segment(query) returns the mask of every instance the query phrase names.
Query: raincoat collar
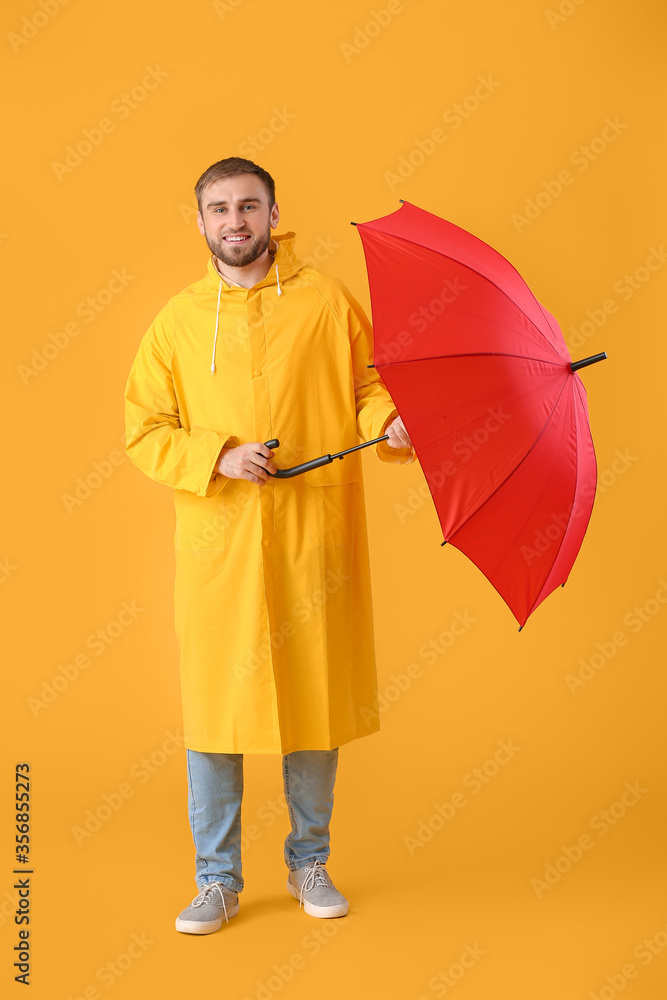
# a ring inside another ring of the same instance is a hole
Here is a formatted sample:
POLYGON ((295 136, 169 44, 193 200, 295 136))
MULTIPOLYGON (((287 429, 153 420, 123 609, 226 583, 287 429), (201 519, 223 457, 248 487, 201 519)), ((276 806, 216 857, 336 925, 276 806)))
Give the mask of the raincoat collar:
MULTIPOLYGON (((281 294, 280 285, 285 279, 296 273, 305 266, 305 262, 299 259, 294 252, 294 241, 297 235, 293 231, 273 236, 270 245, 275 254, 274 260, 265 278, 255 284, 252 288, 277 285, 277 294, 281 294)), ((238 290, 239 286, 228 284, 217 271, 211 254, 207 263, 207 272, 204 282, 218 292, 220 285, 223 293, 238 290)), ((251 291, 242 287, 241 291, 251 291)))

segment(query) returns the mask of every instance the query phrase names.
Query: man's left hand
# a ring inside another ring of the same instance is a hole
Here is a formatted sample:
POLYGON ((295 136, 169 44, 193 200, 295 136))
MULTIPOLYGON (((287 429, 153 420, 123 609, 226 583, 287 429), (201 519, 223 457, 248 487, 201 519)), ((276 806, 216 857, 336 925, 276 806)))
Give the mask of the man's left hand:
POLYGON ((389 435, 386 444, 393 448, 413 448, 412 443, 401 418, 398 416, 388 426, 384 432, 389 435))

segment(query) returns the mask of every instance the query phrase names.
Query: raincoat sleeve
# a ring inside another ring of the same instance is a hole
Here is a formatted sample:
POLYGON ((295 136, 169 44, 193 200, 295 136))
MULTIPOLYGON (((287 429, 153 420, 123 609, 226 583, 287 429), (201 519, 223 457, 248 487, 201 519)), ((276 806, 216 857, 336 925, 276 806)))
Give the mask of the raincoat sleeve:
MULTIPOLYGON (((386 434, 386 427, 400 414, 375 368, 366 367, 373 362, 373 334, 371 325, 362 307, 345 287, 340 284, 342 320, 349 333, 355 391, 358 433, 363 442, 386 434)), ((375 446, 377 455, 382 461, 392 464, 410 464, 416 458, 414 448, 392 448, 384 441, 375 446)))
POLYGON ((229 478, 214 471, 221 449, 227 444, 233 446, 239 443, 236 438, 218 430, 196 426, 189 428, 182 426, 173 381, 171 362, 173 350, 167 313, 163 310, 143 337, 126 383, 125 396, 125 415, 126 453, 136 466, 153 480, 176 489, 187 490, 203 497, 209 497, 219 493, 229 478))

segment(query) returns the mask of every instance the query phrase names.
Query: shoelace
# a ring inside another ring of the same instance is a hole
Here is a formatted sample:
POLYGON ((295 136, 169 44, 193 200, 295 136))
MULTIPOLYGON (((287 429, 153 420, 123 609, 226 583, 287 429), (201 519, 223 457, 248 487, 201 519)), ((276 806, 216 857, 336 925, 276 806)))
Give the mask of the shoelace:
POLYGON ((330 882, 324 866, 317 859, 312 867, 308 866, 304 867, 307 874, 303 882, 300 891, 299 904, 301 908, 303 898, 303 893, 317 886, 330 887, 330 882))
POLYGON ((214 883, 209 886, 205 887, 200 893, 192 902, 192 906, 196 907, 208 902, 213 902, 213 895, 217 889, 222 902, 225 918, 229 923, 227 914, 226 905, 221 883, 214 883))

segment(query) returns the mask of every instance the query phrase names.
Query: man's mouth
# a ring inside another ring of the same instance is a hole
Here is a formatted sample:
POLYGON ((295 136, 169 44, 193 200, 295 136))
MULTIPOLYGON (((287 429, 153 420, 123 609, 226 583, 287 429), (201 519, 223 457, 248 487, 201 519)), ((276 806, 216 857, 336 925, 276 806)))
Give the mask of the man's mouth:
POLYGON ((232 235, 223 237, 223 241, 230 243, 239 243, 244 242, 250 238, 250 236, 246 234, 239 235, 232 235))

